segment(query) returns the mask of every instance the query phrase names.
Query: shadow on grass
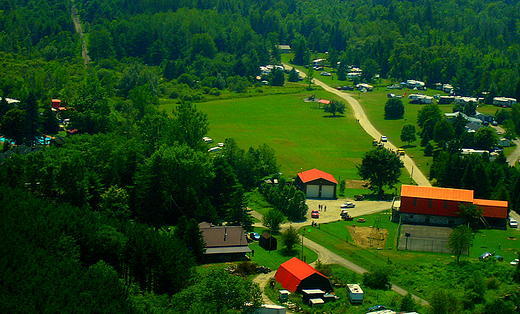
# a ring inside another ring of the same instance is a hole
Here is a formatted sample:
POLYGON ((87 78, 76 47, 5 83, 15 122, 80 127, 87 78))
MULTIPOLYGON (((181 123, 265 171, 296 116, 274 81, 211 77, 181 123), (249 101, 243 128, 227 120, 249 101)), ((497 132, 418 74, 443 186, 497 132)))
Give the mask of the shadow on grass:
POLYGON ((416 145, 404 145, 399 148, 407 149, 410 148, 414 148, 418 146, 416 145))
POLYGON ((298 255, 299 251, 293 248, 292 250, 288 250, 287 248, 284 248, 280 250, 279 251, 282 256, 289 257, 293 257, 298 255))
POLYGON ((345 116, 343 115, 325 115, 321 117, 328 118, 340 118, 345 116))

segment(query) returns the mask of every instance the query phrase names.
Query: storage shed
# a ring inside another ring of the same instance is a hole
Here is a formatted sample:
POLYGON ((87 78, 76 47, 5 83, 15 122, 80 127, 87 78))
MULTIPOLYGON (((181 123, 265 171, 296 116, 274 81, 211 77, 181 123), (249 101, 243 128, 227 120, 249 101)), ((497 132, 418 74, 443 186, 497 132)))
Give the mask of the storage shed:
POLYGON ((292 292, 300 292, 305 289, 319 289, 328 292, 333 290, 329 279, 308 264, 295 257, 280 265, 275 275, 275 279, 286 289, 292 292))
POLYGON ((330 174, 317 169, 313 169, 298 173, 295 182, 296 186, 300 188, 306 195, 307 198, 311 198, 336 199, 336 188, 338 183, 334 177, 330 174))

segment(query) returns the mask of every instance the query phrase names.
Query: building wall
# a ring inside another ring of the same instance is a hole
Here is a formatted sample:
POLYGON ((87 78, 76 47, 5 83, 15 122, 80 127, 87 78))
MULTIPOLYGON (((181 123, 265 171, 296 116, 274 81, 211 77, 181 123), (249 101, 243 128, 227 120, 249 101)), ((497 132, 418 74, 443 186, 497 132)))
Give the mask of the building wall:
POLYGON ((316 198, 336 198, 336 189, 337 185, 334 183, 323 179, 319 179, 307 182, 308 183, 302 183, 298 177, 295 181, 296 186, 300 188, 306 195, 307 197, 316 198), (324 197, 324 194, 330 194, 332 188, 332 196, 324 197), (314 192, 316 191, 318 192, 309 194, 310 191, 314 192))
POLYGON ((457 225, 464 223, 464 219, 459 217, 440 216, 430 215, 415 214, 405 213, 401 212, 400 215, 401 223, 419 224, 434 225, 446 226, 457 225))
MULTIPOLYGON (((412 213, 430 215, 448 216, 457 217, 459 210, 459 205, 463 202, 420 198, 401 196, 400 212, 405 213, 412 213)), ((472 204, 469 202, 465 204, 472 204)))

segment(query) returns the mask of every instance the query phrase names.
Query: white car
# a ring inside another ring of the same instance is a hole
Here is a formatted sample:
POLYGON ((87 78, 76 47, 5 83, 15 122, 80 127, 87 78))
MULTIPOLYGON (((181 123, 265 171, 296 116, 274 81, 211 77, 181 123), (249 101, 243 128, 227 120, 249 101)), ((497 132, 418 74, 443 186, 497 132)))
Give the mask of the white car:
POLYGON ((518 223, 515 219, 511 218, 510 217, 509 224, 510 228, 518 228, 518 223))
POLYGON ((355 203, 348 201, 350 202, 346 202, 339 207, 341 208, 353 208, 355 207, 355 203))
POLYGON ((323 76, 332 76, 332 74, 328 72, 321 72, 320 75, 323 76))
POLYGON ((387 136, 381 136, 381 142, 387 142, 388 140, 387 136))
POLYGON ((509 265, 513 265, 514 266, 518 264, 519 263, 519 259, 517 259, 519 258, 515 259, 509 263, 511 264, 509 265))

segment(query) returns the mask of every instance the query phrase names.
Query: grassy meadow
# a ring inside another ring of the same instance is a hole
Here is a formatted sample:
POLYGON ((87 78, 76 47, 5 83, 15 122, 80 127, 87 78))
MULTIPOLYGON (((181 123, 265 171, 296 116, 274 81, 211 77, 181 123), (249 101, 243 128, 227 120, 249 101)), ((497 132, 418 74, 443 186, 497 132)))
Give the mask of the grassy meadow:
MULTIPOLYGON (((359 179, 357 172, 356 165, 360 163, 364 153, 372 148, 371 139, 357 123, 348 107, 344 116, 332 117, 320 110, 315 102, 304 102, 303 99, 311 95, 321 98, 328 99, 334 98, 330 94, 322 90, 307 91, 300 85, 299 90, 288 94, 275 94, 238 98, 222 99, 198 103, 197 107, 208 115, 210 127, 208 136, 212 137, 215 142, 223 142, 225 138, 234 138, 240 147, 245 148, 256 146, 266 143, 274 149, 283 174, 290 177, 303 170, 317 168, 331 173, 338 179, 359 179)), ((160 107, 170 113, 175 105, 174 101, 163 100, 160 107)))

